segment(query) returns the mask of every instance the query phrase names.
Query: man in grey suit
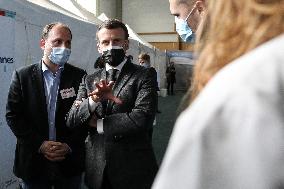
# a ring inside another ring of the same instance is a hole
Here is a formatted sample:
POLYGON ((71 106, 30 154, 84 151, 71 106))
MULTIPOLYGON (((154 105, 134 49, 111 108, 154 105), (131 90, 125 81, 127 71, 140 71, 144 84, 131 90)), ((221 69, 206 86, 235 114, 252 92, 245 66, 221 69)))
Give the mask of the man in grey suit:
POLYGON ((127 28, 123 23, 117 20, 107 20, 100 25, 97 32, 98 50, 102 55, 102 59, 105 64, 104 68, 96 70, 93 74, 86 76, 81 85, 78 93, 77 100, 73 105, 68 116, 67 125, 74 128, 81 127, 89 127, 89 135, 87 139, 87 146, 86 175, 85 180, 88 187, 92 189, 146 189, 150 188, 158 168, 152 145, 152 128, 153 122, 157 108, 157 76, 154 68, 145 68, 141 66, 133 64, 125 55, 129 45, 127 28))

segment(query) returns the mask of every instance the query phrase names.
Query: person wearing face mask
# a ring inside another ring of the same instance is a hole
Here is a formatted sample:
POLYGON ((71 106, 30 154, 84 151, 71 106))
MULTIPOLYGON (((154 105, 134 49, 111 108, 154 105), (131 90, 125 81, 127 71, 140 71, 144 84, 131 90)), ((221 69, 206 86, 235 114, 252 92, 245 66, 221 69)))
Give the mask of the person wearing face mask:
MULTIPOLYGON (((140 65, 146 68, 150 68, 151 67, 150 60, 150 55, 149 55, 146 53, 141 53, 140 55, 139 53, 138 60, 140 65)), ((157 73, 157 91, 160 91, 160 78, 158 72, 157 73)), ((157 108, 157 113, 161 113, 162 112, 158 109, 157 108)), ((155 118, 154 125, 156 120, 155 118)))
POLYGON ((145 53, 141 53, 138 57, 139 64, 144 67, 148 68, 151 67, 150 60, 150 56, 149 55, 145 53))
POLYGON ((166 71, 167 87, 168 95, 174 95, 174 84, 176 81, 176 72, 174 64, 174 62, 169 62, 171 63, 167 66, 166 71))
POLYGON ((146 68, 132 63, 125 54, 129 46, 128 31, 125 25, 121 21, 114 19, 104 21, 99 27, 97 33, 97 43, 98 49, 106 66, 96 71, 92 74, 86 76, 81 85, 78 101, 73 105, 68 115, 67 125, 72 128, 84 127, 89 129, 89 135, 86 142, 86 154, 87 152, 85 181, 87 186, 91 189, 124 189, 128 188, 143 189, 150 189, 154 178, 158 168, 152 145, 152 128, 157 108, 157 78, 155 68, 146 68))
MULTIPOLYGON (((181 38, 182 38, 184 42, 186 42, 190 43, 195 42, 195 33, 203 27, 202 24, 205 19, 207 7, 206 8, 205 0, 169 0, 170 10, 171 14, 176 17, 175 18, 176 30, 181 38)), ((187 107, 189 100, 191 97, 191 92, 190 88, 189 88, 186 93, 183 97, 177 109, 177 115, 178 115, 187 107)))
POLYGON ((176 30, 179 35, 184 42, 191 42, 191 43, 195 41, 195 34, 205 14, 205 0, 169 0, 170 6, 170 10, 171 14, 175 16, 175 20, 176 30))
POLYGON ((72 34, 70 28, 66 25, 62 23, 52 23, 45 26, 42 33, 42 37, 40 41, 40 46, 43 51, 43 56, 40 62, 15 70, 13 74, 8 96, 6 108, 6 117, 7 123, 16 137, 17 141, 14 164, 14 174, 18 177, 22 179, 23 183, 21 187, 27 189, 79 189, 81 184, 81 176, 84 169, 84 161, 85 157, 84 142, 88 131, 84 128, 80 128, 71 131, 66 125, 65 120, 65 116, 68 112, 76 98, 81 79, 86 73, 82 70, 67 63, 71 52, 71 46, 72 34))
POLYGON ((283 131, 284 119, 284 92, 283 88, 284 84, 284 0, 209 0, 207 6, 207 15, 204 23, 207 27, 198 31, 198 37, 206 37, 203 41, 198 40, 198 47, 197 51, 199 55, 193 75, 192 95, 188 107, 177 119, 160 171, 154 185, 153 189, 209 189, 284 189, 283 131))

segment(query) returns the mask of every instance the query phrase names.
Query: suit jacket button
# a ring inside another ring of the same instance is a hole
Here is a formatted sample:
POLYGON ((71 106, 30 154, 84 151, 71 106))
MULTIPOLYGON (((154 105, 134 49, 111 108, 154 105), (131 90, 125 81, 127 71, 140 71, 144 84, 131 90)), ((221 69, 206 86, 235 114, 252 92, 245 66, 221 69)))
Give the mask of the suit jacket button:
POLYGON ((119 139, 119 136, 115 135, 114 137, 114 141, 119 141, 120 137, 119 139))

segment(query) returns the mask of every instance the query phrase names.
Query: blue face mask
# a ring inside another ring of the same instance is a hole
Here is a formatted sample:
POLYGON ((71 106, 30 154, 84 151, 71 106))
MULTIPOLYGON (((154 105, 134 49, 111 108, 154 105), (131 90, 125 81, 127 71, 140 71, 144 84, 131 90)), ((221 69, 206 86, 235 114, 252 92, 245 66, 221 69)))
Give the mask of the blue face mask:
POLYGON ((71 49, 66 48, 54 47, 53 46, 51 53, 48 57, 52 63, 56 64, 60 66, 63 66, 69 59, 71 53, 71 49))
POLYGON ((193 8, 188 15, 185 20, 181 19, 176 16, 175 15, 176 30, 177 32, 180 36, 184 42, 194 42, 195 40, 195 35, 189 26, 187 22, 187 21, 192 13, 193 13, 194 8, 193 8))

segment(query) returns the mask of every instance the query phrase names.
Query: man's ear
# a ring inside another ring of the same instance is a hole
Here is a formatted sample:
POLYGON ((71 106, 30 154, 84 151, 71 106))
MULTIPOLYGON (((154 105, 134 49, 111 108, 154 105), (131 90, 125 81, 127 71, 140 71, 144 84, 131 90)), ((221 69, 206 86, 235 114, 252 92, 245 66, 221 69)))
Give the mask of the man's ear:
POLYGON ((204 0, 200 0, 196 2, 196 7, 198 11, 199 14, 203 14, 206 8, 205 5, 205 1, 204 0))
POLYGON ((129 48, 129 40, 126 40, 126 42, 124 46, 124 50, 127 51, 129 48))
POLYGON ((97 42, 97 48, 99 53, 102 54, 103 54, 103 52, 101 48, 100 47, 99 42, 97 42))
POLYGON ((45 41, 46 40, 42 39, 40 41, 40 47, 43 51, 45 48, 45 41))

